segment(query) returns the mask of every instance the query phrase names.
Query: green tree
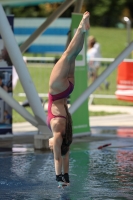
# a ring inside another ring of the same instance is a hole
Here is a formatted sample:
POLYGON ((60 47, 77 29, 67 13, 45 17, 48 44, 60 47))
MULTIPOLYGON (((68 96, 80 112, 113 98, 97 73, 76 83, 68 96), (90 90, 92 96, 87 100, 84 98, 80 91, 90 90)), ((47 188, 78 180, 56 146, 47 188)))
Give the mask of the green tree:
POLYGON ((96 26, 98 25, 107 27, 114 26, 115 26, 118 21, 120 20, 119 17, 121 15, 126 3, 126 0, 107 0, 98 0, 100 1, 94 0, 85 0, 86 9, 90 11, 91 13, 91 24, 96 26))
POLYGON ((18 7, 14 7, 11 9, 11 13, 15 15, 15 17, 46 17, 50 15, 59 5, 57 4, 51 4, 47 3, 45 4, 41 4, 32 6, 28 6, 22 7, 24 6, 18 7))
MULTIPOLYGON (((82 13, 86 10, 90 11, 91 15, 90 22, 91 20, 91 25, 95 26, 114 27, 115 27, 117 23, 121 21, 123 16, 125 16, 125 12, 132 21, 133 15, 133 1, 129 0, 84 0, 84 3, 82 9, 82 13)), ((40 4, 32 6, 22 7, 17 7, 11 8, 12 10, 12 14, 14 14, 16 18, 17 17, 47 17, 58 8, 61 4, 59 3, 47 3, 45 4, 40 4)), ((71 13, 72 13, 74 9, 74 5, 72 5, 59 17, 71 17, 71 13)))

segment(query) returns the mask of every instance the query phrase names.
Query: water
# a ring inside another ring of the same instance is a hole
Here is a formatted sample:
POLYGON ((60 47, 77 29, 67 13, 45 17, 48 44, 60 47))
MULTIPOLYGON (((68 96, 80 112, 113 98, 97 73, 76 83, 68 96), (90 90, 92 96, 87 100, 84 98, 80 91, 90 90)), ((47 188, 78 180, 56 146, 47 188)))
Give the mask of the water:
POLYGON ((35 152, 31 150, 27 152, 22 151, 21 153, 12 153, 0 154, 0 200, 69 200, 133 200, 133 138, 117 138, 113 139, 109 139, 105 141, 96 141, 80 143, 76 143, 72 145, 70 155, 70 177, 71 185, 63 190, 64 189, 58 189, 57 184, 55 180, 53 157, 52 153, 35 152), (107 143, 112 143, 109 147, 99 150, 98 147, 107 143))

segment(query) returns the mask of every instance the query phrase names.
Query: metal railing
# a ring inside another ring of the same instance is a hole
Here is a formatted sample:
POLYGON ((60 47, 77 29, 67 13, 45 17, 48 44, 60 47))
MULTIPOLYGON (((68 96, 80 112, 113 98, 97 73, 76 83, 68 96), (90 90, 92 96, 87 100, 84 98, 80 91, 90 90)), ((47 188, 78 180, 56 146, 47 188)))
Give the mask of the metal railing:
POLYGON ((133 49, 133 42, 131 42, 122 52, 106 69, 96 80, 96 81, 91 84, 79 97, 71 106, 69 110, 72 115, 82 104, 96 89, 114 70, 115 69, 116 69, 119 64, 130 54, 133 49))
MULTIPOLYGON (((54 63, 56 57, 25 57, 28 63, 54 63)), ((111 94, 106 95, 102 94, 90 94, 89 99, 89 105, 91 105, 94 99, 97 98, 110 99, 108 98, 116 99, 116 96, 111 94)), ((93 61, 97 61, 101 62, 101 66, 104 66, 109 67, 107 66, 115 60, 114 58, 94 58, 93 61)), ((39 97, 46 98, 48 97, 48 93, 39 93, 39 97)), ((26 94, 22 92, 21 92, 17 94, 13 94, 18 96, 21 97, 26 97, 26 94)), ((122 61, 127 62, 133 62, 133 59, 125 59, 122 61)), ((40 82, 44 81, 43 80, 43 78, 41 81, 41 76, 39 76, 40 82)), ((44 66, 43 66, 44 68, 46 67, 44 66)))

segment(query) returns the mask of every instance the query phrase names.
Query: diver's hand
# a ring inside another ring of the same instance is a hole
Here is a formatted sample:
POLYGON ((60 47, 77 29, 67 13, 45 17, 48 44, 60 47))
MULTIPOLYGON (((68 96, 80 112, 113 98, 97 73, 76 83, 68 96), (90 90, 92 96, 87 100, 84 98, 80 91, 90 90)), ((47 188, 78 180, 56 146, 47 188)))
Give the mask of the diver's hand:
POLYGON ((69 174, 68 173, 64 173, 66 174, 62 175, 62 179, 64 182, 69 184, 70 183, 69 178, 69 174))
POLYGON ((58 188, 63 188, 69 185, 69 176, 67 175, 68 176, 65 175, 66 178, 67 176, 67 179, 64 178, 64 175, 60 174, 61 175, 56 175, 56 180, 58 183, 58 188))
POLYGON ((58 188, 63 188, 63 189, 70 184, 68 183, 62 182, 58 182, 58 188))

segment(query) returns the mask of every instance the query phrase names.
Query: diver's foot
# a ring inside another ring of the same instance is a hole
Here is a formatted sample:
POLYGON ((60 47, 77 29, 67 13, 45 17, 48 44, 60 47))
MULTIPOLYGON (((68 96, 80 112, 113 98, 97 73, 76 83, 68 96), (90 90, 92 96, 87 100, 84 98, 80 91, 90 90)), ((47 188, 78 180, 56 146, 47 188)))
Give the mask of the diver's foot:
POLYGON ((82 31, 85 32, 90 28, 89 17, 90 15, 88 11, 86 11, 83 15, 83 17, 79 26, 81 29, 82 27, 82 31))
POLYGON ((91 27, 90 26, 89 20, 90 14, 87 10, 83 15, 84 25, 86 30, 87 30, 91 27))
POLYGON ((69 178, 69 174, 68 173, 64 173, 66 174, 62 175, 62 179, 64 182, 69 184, 70 183, 69 178))
MULTIPOLYGON (((61 175, 56 175, 56 180, 58 183, 58 188, 63 188, 69 185, 68 181, 67 183, 65 179, 64 180, 64 175, 60 174, 61 175)), ((66 175, 65 174, 65 176, 66 176, 66 175)), ((69 178, 68 179, 69 181, 69 178)))
POLYGON ((70 184, 63 182, 58 182, 58 188, 62 188, 65 189, 63 188, 69 185, 70 184))

